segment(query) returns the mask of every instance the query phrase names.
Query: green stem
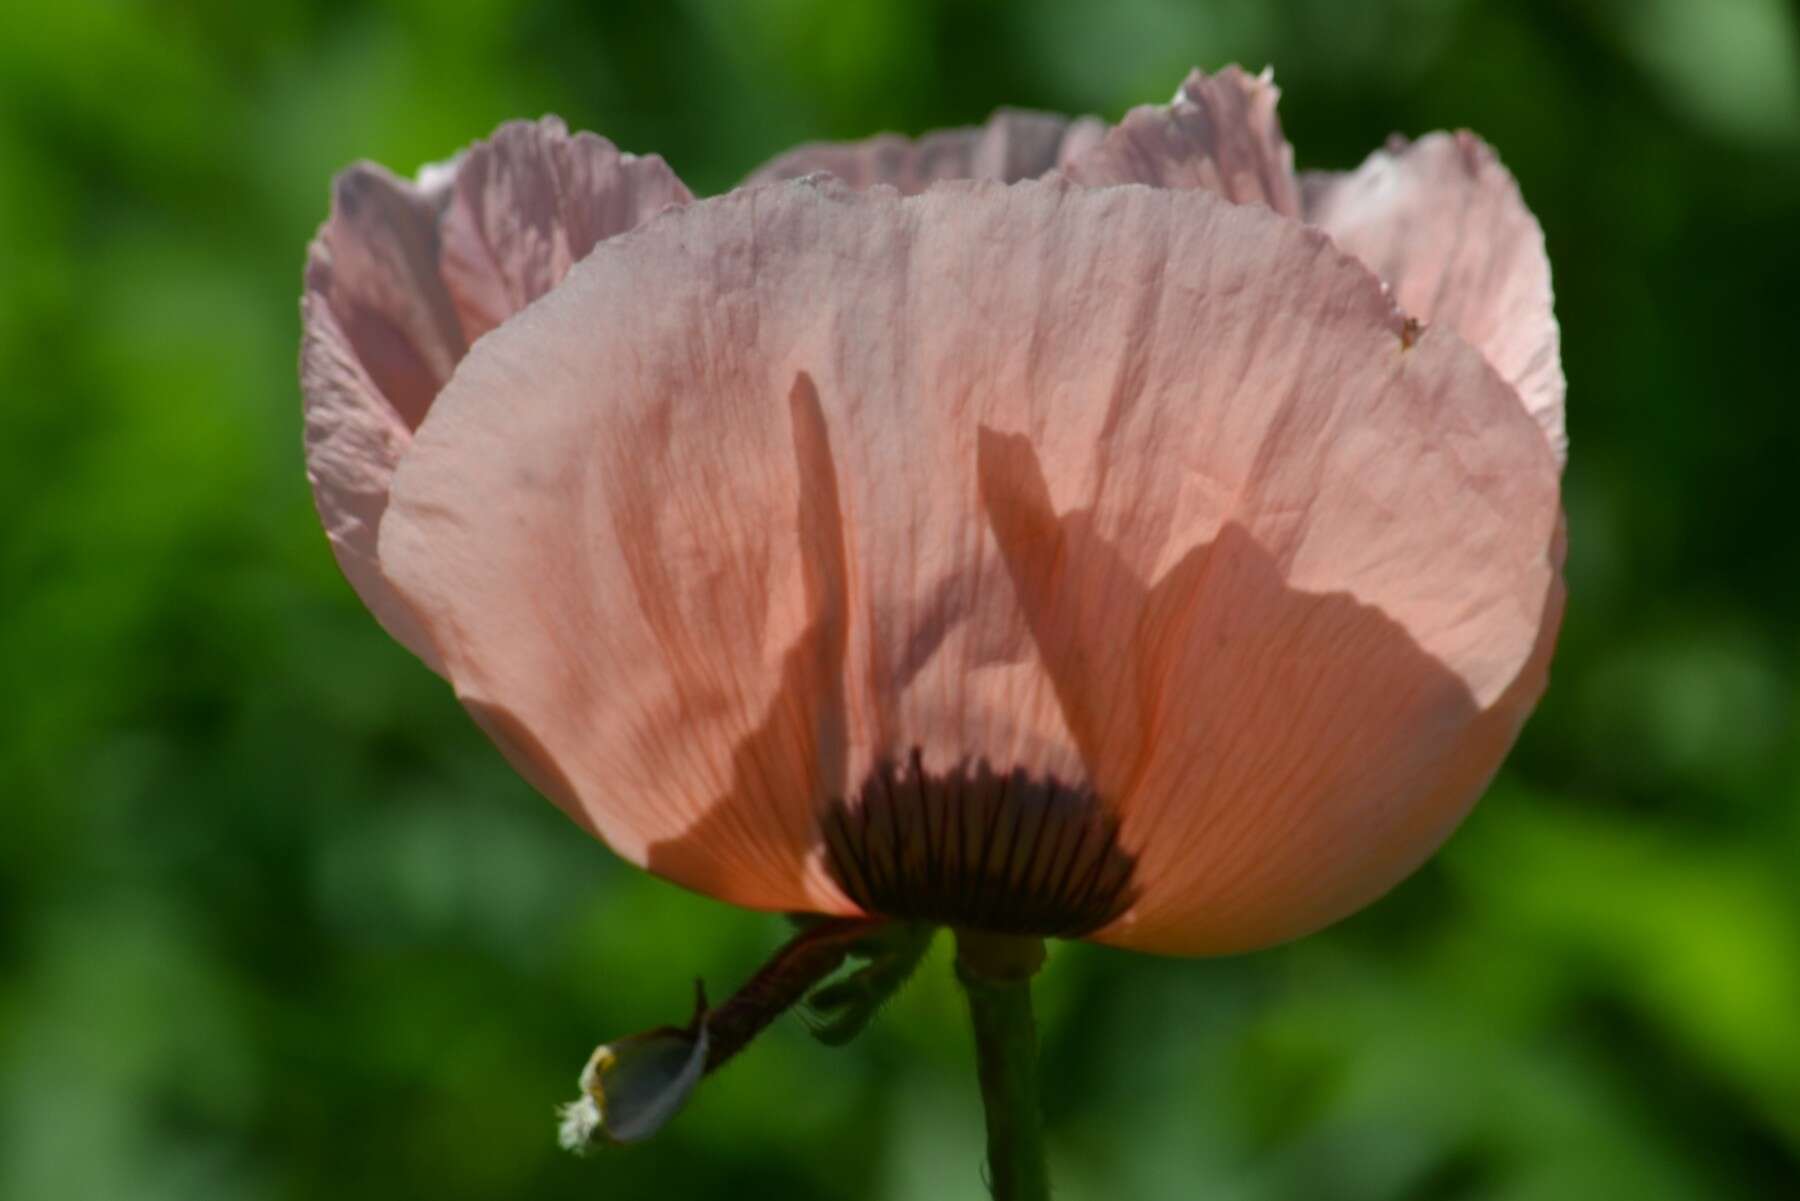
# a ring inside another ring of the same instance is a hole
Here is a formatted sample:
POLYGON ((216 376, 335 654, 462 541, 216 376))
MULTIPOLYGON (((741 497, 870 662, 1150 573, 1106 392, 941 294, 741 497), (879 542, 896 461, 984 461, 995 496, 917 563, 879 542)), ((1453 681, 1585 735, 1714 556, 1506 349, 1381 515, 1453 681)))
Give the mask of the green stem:
POLYGON ((1043 1136, 1035 1028, 1030 1001, 1030 980, 1045 959, 1041 940, 958 929, 956 970, 967 996, 974 1033, 979 1077, 986 1115, 987 1155, 994 1201, 1047 1201, 1050 1195, 1043 1136))

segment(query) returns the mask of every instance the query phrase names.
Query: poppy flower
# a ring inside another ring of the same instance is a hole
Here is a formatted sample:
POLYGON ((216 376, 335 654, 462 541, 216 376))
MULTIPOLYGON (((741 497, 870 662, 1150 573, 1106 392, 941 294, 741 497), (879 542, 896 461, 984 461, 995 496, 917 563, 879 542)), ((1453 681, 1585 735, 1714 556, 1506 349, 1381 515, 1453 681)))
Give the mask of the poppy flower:
POLYGON ((979 129, 793 150, 726 195, 696 201, 666 164, 546 121, 512 125, 410 183, 366 164, 343 173, 307 265, 302 364, 308 471, 331 544, 349 580, 389 631, 450 682, 473 717, 534 786, 626 859, 688 887, 749 908, 925 922, 1193 955, 1245 951, 1304 934, 1358 909, 1402 879, 1444 840, 1482 792, 1543 689, 1561 610, 1563 384, 1542 233, 1493 151, 1467 132, 1392 143, 1349 173, 1295 175, 1270 79, 1231 70, 1188 78, 1170 104, 1135 109, 1115 126, 1004 110, 979 129))

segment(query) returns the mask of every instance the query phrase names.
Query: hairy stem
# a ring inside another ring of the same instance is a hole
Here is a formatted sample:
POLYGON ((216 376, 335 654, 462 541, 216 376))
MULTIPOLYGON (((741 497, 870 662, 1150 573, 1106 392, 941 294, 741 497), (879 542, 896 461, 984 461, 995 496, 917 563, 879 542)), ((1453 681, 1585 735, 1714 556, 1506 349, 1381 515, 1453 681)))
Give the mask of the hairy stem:
POLYGON ((710 1049, 705 1068, 709 1073, 741 1051, 753 1038, 841 964, 854 946, 882 926, 879 920, 851 919, 824 919, 800 932, 779 950, 772 959, 724 1003, 706 1012, 704 1019, 710 1039, 710 1049))

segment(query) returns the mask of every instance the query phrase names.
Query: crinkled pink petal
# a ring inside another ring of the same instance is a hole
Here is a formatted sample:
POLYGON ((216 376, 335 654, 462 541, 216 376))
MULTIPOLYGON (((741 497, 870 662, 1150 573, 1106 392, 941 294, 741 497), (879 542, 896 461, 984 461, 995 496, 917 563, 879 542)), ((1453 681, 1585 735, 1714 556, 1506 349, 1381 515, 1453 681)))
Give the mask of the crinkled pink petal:
POLYGON ((435 668, 437 659, 424 633, 387 586, 375 557, 376 534, 385 509, 392 470, 410 441, 410 430, 373 383, 324 297, 309 292, 302 301, 304 331, 301 354, 301 384, 306 399, 305 426, 307 473, 330 545, 346 578, 385 629, 397 640, 435 668))
POLYGON ((1302 224, 1201 191, 1077 188, 1060 182, 940 185, 913 199, 808 180, 706 200, 595 251, 553 293, 479 343, 462 365, 398 473, 380 545, 382 567, 432 633, 458 692, 577 816, 628 858, 700 891, 755 908, 855 910, 820 827, 824 812, 855 803, 886 764, 953 779, 974 763, 1089 792, 1118 820, 1132 904, 1100 937, 1160 951, 1201 952, 1256 946, 1307 930, 1384 890, 1443 837, 1510 742, 1557 591, 1558 470, 1537 429, 1481 355, 1445 329, 1414 338, 1369 270, 1302 224))
POLYGON ((302 305, 303 335, 300 364, 308 473, 318 510, 341 568, 361 598, 396 638, 438 670, 437 650, 387 584, 374 555, 392 473, 472 339, 555 283, 580 253, 687 194, 659 159, 631 159, 594 135, 569 136, 559 121, 509 124, 452 162, 428 168, 417 184, 401 180, 374 164, 355 164, 334 181, 332 213, 309 248, 302 305))
POLYGON ((970 178, 1012 182, 1041 176, 1091 149, 1105 133, 1106 125, 1093 116, 1071 119, 1044 113, 1001 108, 982 126, 936 131, 914 140, 894 133, 855 142, 805 144, 787 152, 757 169, 745 180, 747 185, 795 178, 823 171, 858 189, 887 184, 910 196, 939 181, 970 178))
POLYGON ((1233 64, 1212 77, 1198 70, 1191 72, 1169 104, 1135 108, 1096 145, 1067 162, 1062 171, 1070 180, 1092 186, 1136 183, 1167 188, 1208 190, 1238 203, 1260 203, 1286 216, 1300 215, 1300 201, 1293 169, 1293 153, 1282 132, 1276 110, 1280 93, 1269 71, 1253 76, 1233 64))
POLYGON ((466 348, 451 302, 437 271, 439 198, 371 164, 357 164, 334 182, 332 213, 309 249, 302 306, 303 336, 300 360, 307 468, 319 513, 338 562, 354 589, 393 636, 435 668, 437 658, 429 640, 385 582, 375 557, 376 533, 385 511, 391 475, 419 423, 466 348))
POLYGON ((409 428, 417 426, 467 347, 438 269, 440 196, 435 196, 371 163, 353 165, 334 181, 332 213, 309 250, 306 280, 307 296, 319 298, 335 318, 348 349, 395 415, 409 428))
POLYGON ((470 343, 549 290, 600 241, 632 229, 664 208, 692 201, 692 195, 660 156, 623 155, 608 140, 586 132, 570 135, 562 120, 547 116, 537 123, 515 122, 502 126, 488 141, 474 146, 461 157, 440 231, 442 275, 459 314, 464 335, 470 343))
POLYGON ((1479 349, 1515 389, 1548 438, 1559 460, 1566 459, 1565 390, 1543 233, 1521 197, 1516 182, 1486 144, 1467 132, 1432 134, 1409 144, 1399 140, 1369 157, 1355 172, 1306 176, 1304 183, 1305 216, 1388 282, 1401 309, 1422 320, 1446 325, 1479 349))

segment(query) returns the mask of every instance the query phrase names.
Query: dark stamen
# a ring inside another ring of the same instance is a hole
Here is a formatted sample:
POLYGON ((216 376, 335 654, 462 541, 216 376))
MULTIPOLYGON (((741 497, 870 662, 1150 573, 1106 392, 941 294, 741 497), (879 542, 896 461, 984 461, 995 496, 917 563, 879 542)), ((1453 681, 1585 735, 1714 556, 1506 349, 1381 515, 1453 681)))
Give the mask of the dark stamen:
POLYGON ((1131 905, 1134 860, 1117 845, 1118 823, 1090 790, 1017 770, 1002 774, 983 762, 938 775, 926 774, 916 748, 902 766, 891 760, 876 765, 852 798, 833 799, 821 817, 829 868, 846 894, 867 912, 891 918, 1040 936, 1077 936, 1105 925, 1131 905))

